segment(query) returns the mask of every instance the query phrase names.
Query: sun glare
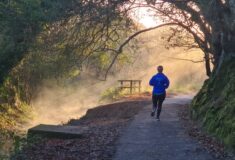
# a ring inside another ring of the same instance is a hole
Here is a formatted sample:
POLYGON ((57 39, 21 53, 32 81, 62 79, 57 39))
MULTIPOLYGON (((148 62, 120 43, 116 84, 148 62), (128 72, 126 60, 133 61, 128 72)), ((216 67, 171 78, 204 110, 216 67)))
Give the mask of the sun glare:
POLYGON ((154 16, 154 11, 152 11, 148 8, 140 7, 141 8, 136 8, 133 10, 132 10, 130 14, 133 19, 144 26, 144 27, 149 28, 149 27, 153 27, 161 23, 160 20, 156 19, 158 18, 154 16))
POLYGON ((139 23, 143 24, 146 28, 148 28, 156 26, 158 23, 157 24, 156 20, 155 20, 151 17, 146 15, 144 16, 140 19, 139 18, 139 23))

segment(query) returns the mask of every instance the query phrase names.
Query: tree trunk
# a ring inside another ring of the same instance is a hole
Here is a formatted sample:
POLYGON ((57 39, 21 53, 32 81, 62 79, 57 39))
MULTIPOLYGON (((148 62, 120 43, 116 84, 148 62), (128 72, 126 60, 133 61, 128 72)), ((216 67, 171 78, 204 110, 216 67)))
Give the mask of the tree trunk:
POLYGON ((206 73, 209 78, 211 75, 211 70, 210 57, 209 53, 205 53, 205 63, 206 73))

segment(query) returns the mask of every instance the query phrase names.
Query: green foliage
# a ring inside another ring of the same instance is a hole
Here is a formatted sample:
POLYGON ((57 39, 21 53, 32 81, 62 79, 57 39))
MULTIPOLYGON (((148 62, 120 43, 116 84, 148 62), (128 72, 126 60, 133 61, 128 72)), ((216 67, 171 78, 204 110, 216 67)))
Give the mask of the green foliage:
POLYGON ((1 76, 0 82, 2 82, 4 78, 10 71, 22 58, 24 53, 25 53, 28 46, 33 39, 33 38, 38 31, 40 27, 39 23, 42 19, 42 14, 41 14, 39 1, 21 0, 23 1, 6 1, 0 2, 0 15, 1 19, 0 24, 0 42, 1 56, 0 61, 1 65, 0 70, 0 78, 1 76))
POLYGON ((0 131, 0 158, 1 160, 6 159, 19 159, 17 158, 24 159, 28 159, 28 157, 26 157, 23 155, 21 153, 25 146, 26 147, 32 147, 41 142, 42 141, 42 137, 38 136, 27 136, 27 138, 25 133, 19 133, 19 131, 0 131))
POLYGON ((116 42, 120 42, 127 33, 129 20, 121 17, 119 11, 115 9, 119 4, 108 5, 93 1, 86 2, 78 0, 73 0, 69 1, 63 0, 13 0, 9 1, 5 0, 0 2, 0 60, 0 124, 0 128, 9 129, 19 123, 26 122, 26 117, 31 115, 29 105, 33 96, 37 94, 37 88, 44 80, 51 79, 55 79, 60 80, 77 78, 81 73, 83 66, 91 66, 97 69, 97 73, 106 69, 111 60, 114 55, 107 52, 106 48, 114 48, 117 46, 116 42))
POLYGON ((5 0, 0 2, 0 15, 1 19, 0 24, 0 82, 1 86, 0 104, 7 103, 14 106, 15 101, 18 107, 21 102, 29 104, 36 91, 38 86, 46 79, 72 79, 79 76, 83 66, 92 66, 98 73, 106 68, 114 55, 107 52, 106 48, 116 48, 115 42, 122 40, 127 32, 129 20, 121 17, 118 9, 118 3, 124 3, 121 1, 111 5, 103 4, 103 1, 92 1, 86 2, 78 0, 70 0, 69 3, 65 0, 13 0, 9 1, 5 0))
POLYGON ((32 117, 30 117, 30 110, 32 109, 25 105, 26 106, 19 106, 19 109, 12 108, 12 106, 6 105, 0 105, 1 112, 0 113, 0 159, 8 159, 11 154, 22 149, 22 144, 25 143, 25 139, 21 134, 20 136, 21 131, 24 126, 32 117))
POLYGON ((37 135, 31 136, 29 136, 15 135, 13 140, 14 144, 12 149, 14 150, 12 152, 10 156, 9 154, 10 159, 28 159, 28 157, 27 157, 23 154, 22 153, 22 149, 23 151, 24 147, 32 147, 38 144, 38 143, 42 143, 43 139, 41 136, 35 136, 37 135))
POLYGON ((202 123, 209 132, 216 136, 220 139, 229 147, 235 149, 235 135, 234 137, 235 131, 235 96, 234 98, 235 92, 235 63, 233 59, 229 59, 224 62, 222 67, 216 76, 214 72, 214 75, 210 79, 206 81, 202 89, 195 98, 192 103, 192 117, 201 121, 202 123))
POLYGON ((106 91, 105 90, 101 96, 100 100, 101 102, 104 101, 114 101, 120 98, 125 94, 122 93, 124 92, 119 89, 121 88, 108 88, 106 91))
MULTIPOLYGON (((22 139, 16 135, 13 136, 11 131, 22 127, 22 124, 26 124, 32 117, 31 109, 29 105, 32 99, 37 93, 38 86, 42 84, 44 80, 53 79, 60 81, 77 79, 81 73, 84 66, 89 68, 92 72, 98 73, 106 69, 114 55, 107 51, 108 48, 117 48, 117 42, 122 41, 129 31, 128 26, 129 20, 121 17, 116 9, 119 6, 115 3, 114 6, 103 4, 97 1, 89 1, 89 3, 78 0, 55 0, 12 0, 10 1, 4 0, 0 2, 0 83, 0 131, 7 132, 5 137, 1 137, 0 141, 6 140, 3 146, 10 142, 7 153, 11 152, 13 145, 17 152, 21 149, 22 139), (97 69, 92 71, 91 68, 97 69)), ((117 62, 125 63, 125 58, 117 62)))
MULTIPOLYGON (((29 48, 34 42, 38 34, 48 28, 48 25, 58 22, 62 23, 68 21, 71 23, 70 19, 76 15, 77 20, 80 20, 75 24, 75 28, 79 29, 84 23, 86 27, 82 27, 87 30, 87 26, 97 26, 106 28, 111 25, 111 21, 122 19, 117 9, 119 3, 122 4, 122 1, 115 3, 111 5, 106 5, 98 1, 98 2, 89 1, 89 3, 83 1, 77 0, 72 0, 68 1, 64 0, 15 0, 7 1, 9 0, 4 0, 0 2, 0 19, 1 17, 0 26, 0 65, 0 83, 2 83, 4 79, 9 73, 22 59, 27 52, 29 48)), ((86 45, 85 43, 81 48, 86 45)), ((74 46, 68 46, 72 48, 74 46)))
POLYGON ((32 118, 32 108, 24 101, 26 101, 25 96, 26 91, 24 87, 20 86, 16 80, 15 82, 13 78, 9 76, 4 82, 4 83, 0 88, 0 143, 0 159, 2 158, 7 159, 8 156, 16 149, 20 147, 19 142, 21 138, 19 136, 19 130, 23 130, 22 129, 32 118))

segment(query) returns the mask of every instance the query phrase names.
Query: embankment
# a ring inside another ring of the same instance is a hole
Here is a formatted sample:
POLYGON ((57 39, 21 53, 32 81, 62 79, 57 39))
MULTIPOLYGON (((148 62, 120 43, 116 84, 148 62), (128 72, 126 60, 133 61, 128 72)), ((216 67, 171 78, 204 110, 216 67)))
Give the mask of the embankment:
POLYGON ((191 113, 193 118, 201 122, 205 129, 213 135, 220 139, 227 146, 233 150, 235 150, 235 63, 234 59, 230 59, 224 61, 219 72, 213 74, 211 78, 206 81, 200 91, 194 99, 191 106, 191 113))

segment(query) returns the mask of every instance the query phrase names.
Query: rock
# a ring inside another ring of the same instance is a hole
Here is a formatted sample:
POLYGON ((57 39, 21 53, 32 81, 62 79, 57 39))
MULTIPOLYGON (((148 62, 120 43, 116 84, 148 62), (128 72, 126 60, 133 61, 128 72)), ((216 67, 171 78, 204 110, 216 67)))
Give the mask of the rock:
POLYGON ((82 137, 84 132, 87 129, 84 127, 72 126, 68 126, 50 125, 41 124, 39 125, 34 127, 28 130, 28 137, 30 136, 34 136, 34 135, 46 137, 55 138, 61 138, 65 139, 76 138, 80 138, 82 137))

